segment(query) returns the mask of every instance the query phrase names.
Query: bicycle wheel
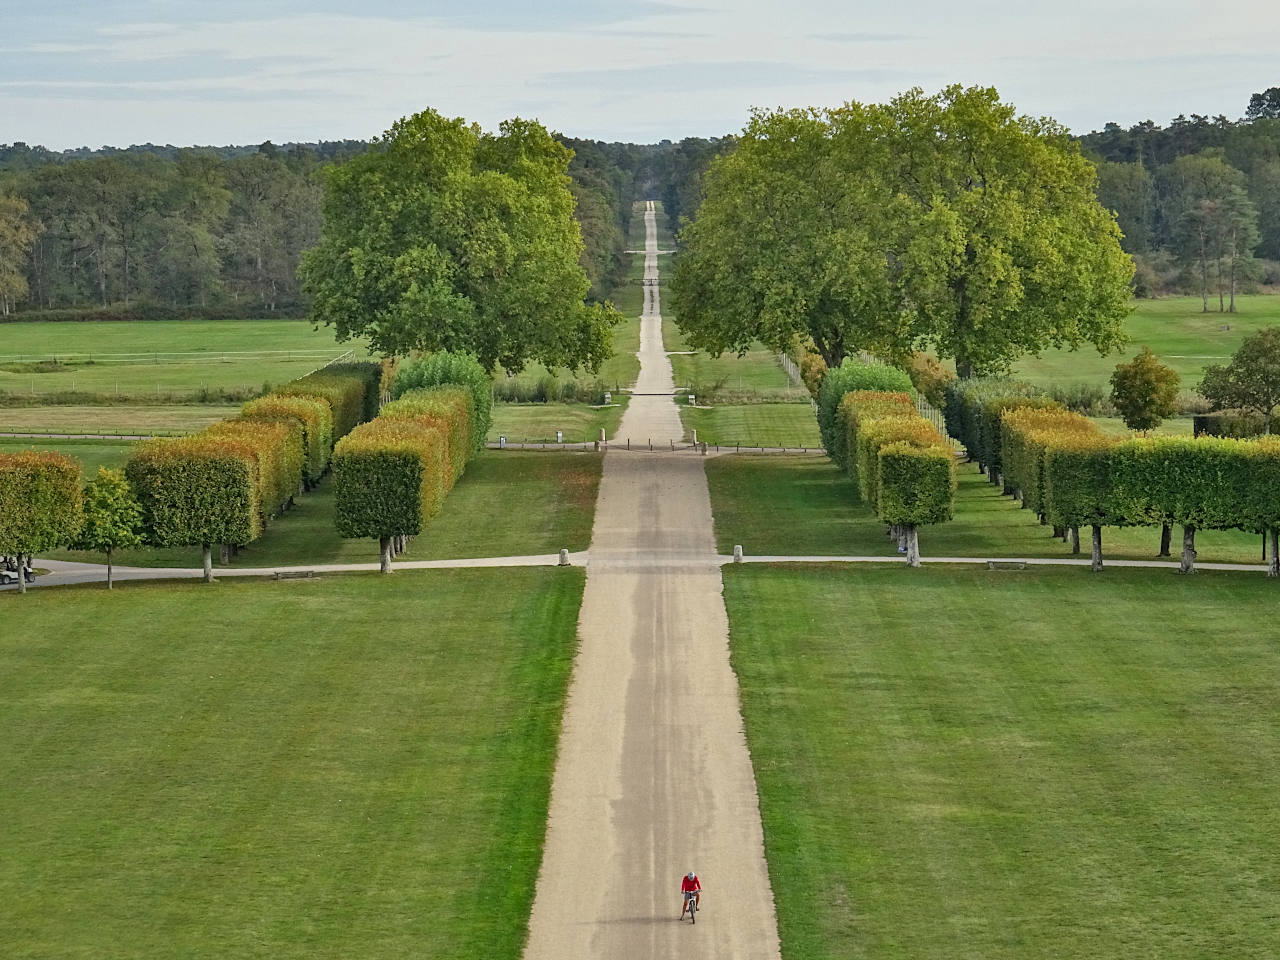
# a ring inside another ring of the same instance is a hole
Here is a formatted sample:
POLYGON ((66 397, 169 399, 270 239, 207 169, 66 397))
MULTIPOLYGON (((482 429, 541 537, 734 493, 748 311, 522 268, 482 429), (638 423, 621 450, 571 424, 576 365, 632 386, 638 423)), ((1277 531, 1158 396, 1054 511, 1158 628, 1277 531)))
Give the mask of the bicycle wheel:
POLYGON ((691 923, 696 924, 696 899, 691 898, 689 902, 689 911, 691 923))

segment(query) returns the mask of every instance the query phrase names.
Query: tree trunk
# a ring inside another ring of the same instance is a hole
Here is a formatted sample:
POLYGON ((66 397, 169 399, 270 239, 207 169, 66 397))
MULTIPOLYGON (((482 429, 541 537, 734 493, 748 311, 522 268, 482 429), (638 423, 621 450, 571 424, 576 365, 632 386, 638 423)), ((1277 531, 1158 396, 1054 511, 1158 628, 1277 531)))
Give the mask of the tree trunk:
POLYGON ((1071 551, 1074 556, 1080 554, 1080 542, 1079 529, 1078 525, 1072 525, 1069 529, 1069 535, 1071 547, 1071 551))
POLYGON ((207 543, 202 545, 202 550, 203 578, 205 583, 213 583, 212 560, 212 545, 207 543))
POLYGON ((17 571, 19 587, 19 593, 24 595, 27 591, 26 570, 26 560, 24 554, 20 553, 17 556, 17 571))
POLYGON ((1280 577, 1280 542, 1280 529, 1273 528, 1268 531, 1268 537, 1270 544, 1270 557, 1267 573, 1269 577, 1280 577))
POLYGON ((382 537, 380 540, 380 545, 381 563, 380 572, 384 574, 388 574, 392 572, 391 561, 391 537, 382 537))
POLYGON ((1172 554, 1170 553, 1171 541, 1171 525, 1167 522, 1162 524, 1160 550, 1158 556, 1163 557, 1168 557, 1172 554))
POLYGON ((910 567, 919 567, 921 564, 918 539, 918 527, 913 524, 905 526, 907 557, 907 562, 910 567))
POLYGON ((1102 548, 1102 529, 1101 525, 1095 524, 1091 527, 1092 532, 1091 559, 1091 570, 1094 572, 1099 572, 1103 569, 1102 548))
POLYGON ((1183 525, 1183 546, 1180 567, 1180 572, 1184 574, 1193 574, 1195 570, 1195 562, 1197 554, 1195 548, 1195 527, 1191 525, 1183 525))
POLYGON ((112 552, 110 547, 105 551, 107 564, 107 586, 108 590, 113 590, 113 575, 112 552))
POLYGON ((969 379, 973 377, 973 364, 966 358, 956 357, 956 370, 958 379, 969 379))

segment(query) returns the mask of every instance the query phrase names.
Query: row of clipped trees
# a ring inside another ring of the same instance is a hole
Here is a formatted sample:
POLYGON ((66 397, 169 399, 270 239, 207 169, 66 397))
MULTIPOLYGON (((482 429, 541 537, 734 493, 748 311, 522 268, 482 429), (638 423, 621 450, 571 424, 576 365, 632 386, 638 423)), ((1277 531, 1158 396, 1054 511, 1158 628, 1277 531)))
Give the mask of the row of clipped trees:
POLYGON ((335 520, 339 534, 349 538, 378 538, 383 573, 390 572, 393 553, 409 537, 418 535, 436 513, 472 458, 483 448, 491 420, 491 380, 481 365, 471 357, 444 352, 432 354, 399 370, 393 385, 393 400, 382 407, 378 416, 354 429, 334 450, 335 520))
POLYGON ((945 437, 917 410, 908 373, 892 367, 847 358, 839 367, 826 371, 816 388, 817 419, 824 447, 834 462, 847 471, 856 484, 859 495, 888 527, 911 566, 920 566, 918 527, 947 521, 952 518, 957 480, 954 454, 945 437))
POLYGON ((245 404, 239 415, 189 436, 151 441, 140 446, 122 471, 104 470, 82 490, 79 463, 52 452, 0 455, 0 553, 18 556, 20 563, 40 552, 65 546, 106 552, 111 585, 111 550, 143 544, 159 547, 201 547, 206 581, 212 578, 212 548, 217 543, 233 549, 252 542, 332 467, 336 474, 338 531, 345 536, 379 538, 386 570, 389 544, 419 533, 483 443, 490 423, 489 377, 473 358, 440 352, 402 368, 391 385, 396 399, 383 406, 381 401, 391 367, 373 362, 331 365, 245 404))
POLYGON ((1107 526, 1161 526, 1161 554, 1168 554, 1170 527, 1182 527, 1181 571, 1189 574, 1195 570, 1197 530, 1244 530, 1268 536, 1269 576, 1280 576, 1276 547, 1280 524, 1280 438, 1265 437, 1249 440, 1201 437, 1114 437, 1103 434, 1090 419, 1066 410, 1024 385, 1002 380, 957 381, 948 387, 946 413, 948 431, 960 441, 992 482, 1033 510, 1078 550, 1080 528, 1091 528, 1093 570, 1102 570, 1102 527, 1107 526))

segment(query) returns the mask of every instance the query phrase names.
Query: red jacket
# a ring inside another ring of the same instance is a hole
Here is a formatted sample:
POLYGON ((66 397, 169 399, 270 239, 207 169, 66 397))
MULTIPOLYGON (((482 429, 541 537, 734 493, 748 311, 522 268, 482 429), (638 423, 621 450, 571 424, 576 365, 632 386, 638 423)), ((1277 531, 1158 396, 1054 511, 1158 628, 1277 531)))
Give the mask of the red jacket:
POLYGON ((701 890, 700 882, 696 875, 691 880, 687 875, 682 878, 682 892, 693 892, 701 890))

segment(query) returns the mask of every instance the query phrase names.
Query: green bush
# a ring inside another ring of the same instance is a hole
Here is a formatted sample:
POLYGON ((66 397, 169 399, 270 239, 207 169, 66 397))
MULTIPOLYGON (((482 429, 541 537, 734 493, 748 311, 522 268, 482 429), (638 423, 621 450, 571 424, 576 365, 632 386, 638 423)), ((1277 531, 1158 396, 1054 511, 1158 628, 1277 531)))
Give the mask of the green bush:
POLYGON ((1006 412, 1017 409, 1056 410, 1061 409, 1057 402, 1046 396, 1015 395, 989 396, 982 401, 979 416, 979 433, 980 463, 985 466, 990 479, 994 482, 1003 472, 1001 423, 1006 412))
POLYGON ((837 414, 844 395, 853 391, 899 392, 910 394, 913 388, 908 373, 894 367, 868 363, 847 357, 839 367, 827 370, 822 379, 817 398, 817 419, 823 446, 832 460, 842 467, 846 467, 847 459, 843 446, 845 439, 837 414))
POLYGON ((384 538, 419 534, 442 504, 452 470, 446 457, 447 437, 441 426, 420 421, 378 419, 359 427, 338 443, 334 453, 335 519, 338 532, 345 538, 384 538))
POLYGON ((221 543, 242 546, 259 537, 262 527, 256 460, 245 455, 244 443, 231 437, 202 434, 180 438, 150 441, 140 446, 125 466, 126 476, 142 509, 147 541, 154 546, 204 546, 221 543))
POLYGON ((304 460, 302 426, 296 421, 264 421, 240 419, 231 419, 212 424, 203 435, 223 438, 241 444, 245 456, 254 458, 257 466, 256 474, 259 486, 259 502, 265 520, 287 507, 302 489, 304 460))
POLYGON ((837 431, 832 444, 831 459, 846 470, 853 481, 858 482, 859 466, 857 459, 858 433, 864 421, 888 417, 919 419, 919 413, 908 394, 858 390, 845 393, 837 410, 837 431))
POLYGON ((454 385, 466 388, 472 396, 474 405, 472 424, 473 446, 475 450, 482 449, 492 423, 491 409, 493 397, 492 379, 482 365, 473 356, 440 351, 401 366, 393 385, 392 396, 398 398, 413 390, 437 386, 454 385))
POLYGON ((240 418, 247 420, 297 423, 302 431, 302 441, 305 451, 304 478, 309 485, 316 483, 327 468, 332 448, 332 411, 325 399, 319 397, 272 395, 245 403, 240 418))
POLYGON ((79 531, 83 516, 83 505, 79 465, 75 460, 59 454, 40 452, 24 452, 13 454, 0 454, 0 555, 27 555, 69 544, 79 531))
POLYGON ((377 416, 381 405, 384 366, 382 362, 370 360, 331 364, 319 371, 335 376, 356 378, 362 382, 363 388, 361 421, 369 421, 377 416))
POLYGON ((946 446, 920 446, 904 441, 894 441, 878 449, 878 484, 877 513, 885 523, 904 526, 918 526, 945 522, 952 518, 957 482, 954 453, 946 446))
POLYGON ((1119 513, 1134 524, 1177 524, 1200 529, 1251 529, 1256 521, 1250 514, 1243 493, 1250 488, 1251 446, 1247 441, 1217 438, 1150 437, 1133 439, 1117 444, 1112 453, 1112 482, 1119 513))
POLYGON ((1045 449, 1044 460, 1045 512, 1050 522, 1061 527, 1106 526, 1128 525, 1129 521, 1119 506, 1113 490, 1111 457, 1118 440, 1098 434, 1093 435, 1075 434, 1057 439, 1045 449))
POLYGON ((278 395, 291 396, 318 397, 328 402, 332 415, 332 433, 335 441, 346 435, 358 424, 368 418, 370 378, 362 372, 342 372, 331 366, 314 372, 285 385, 275 391, 278 395))
POLYGON ((1020 492, 1025 506, 1039 514, 1045 514, 1045 456, 1049 447, 1069 436, 1096 436, 1099 432, 1094 423, 1082 415, 1065 410, 1028 407, 1015 407, 1004 411, 1001 423, 1001 460, 1007 487, 1020 492))
MULTIPOLYGON (((850 463, 856 463, 856 479, 861 498, 873 507, 878 504, 881 479, 879 473, 879 451, 890 444, 903 443, 918 447, 945 446, 945 442, 931 422, 916 414, 910 417, 895 416, 867 418, 859 426, 855 450, 851 452, 850 463)), ((955 456, 946 448, 949 455, 955 456)))

